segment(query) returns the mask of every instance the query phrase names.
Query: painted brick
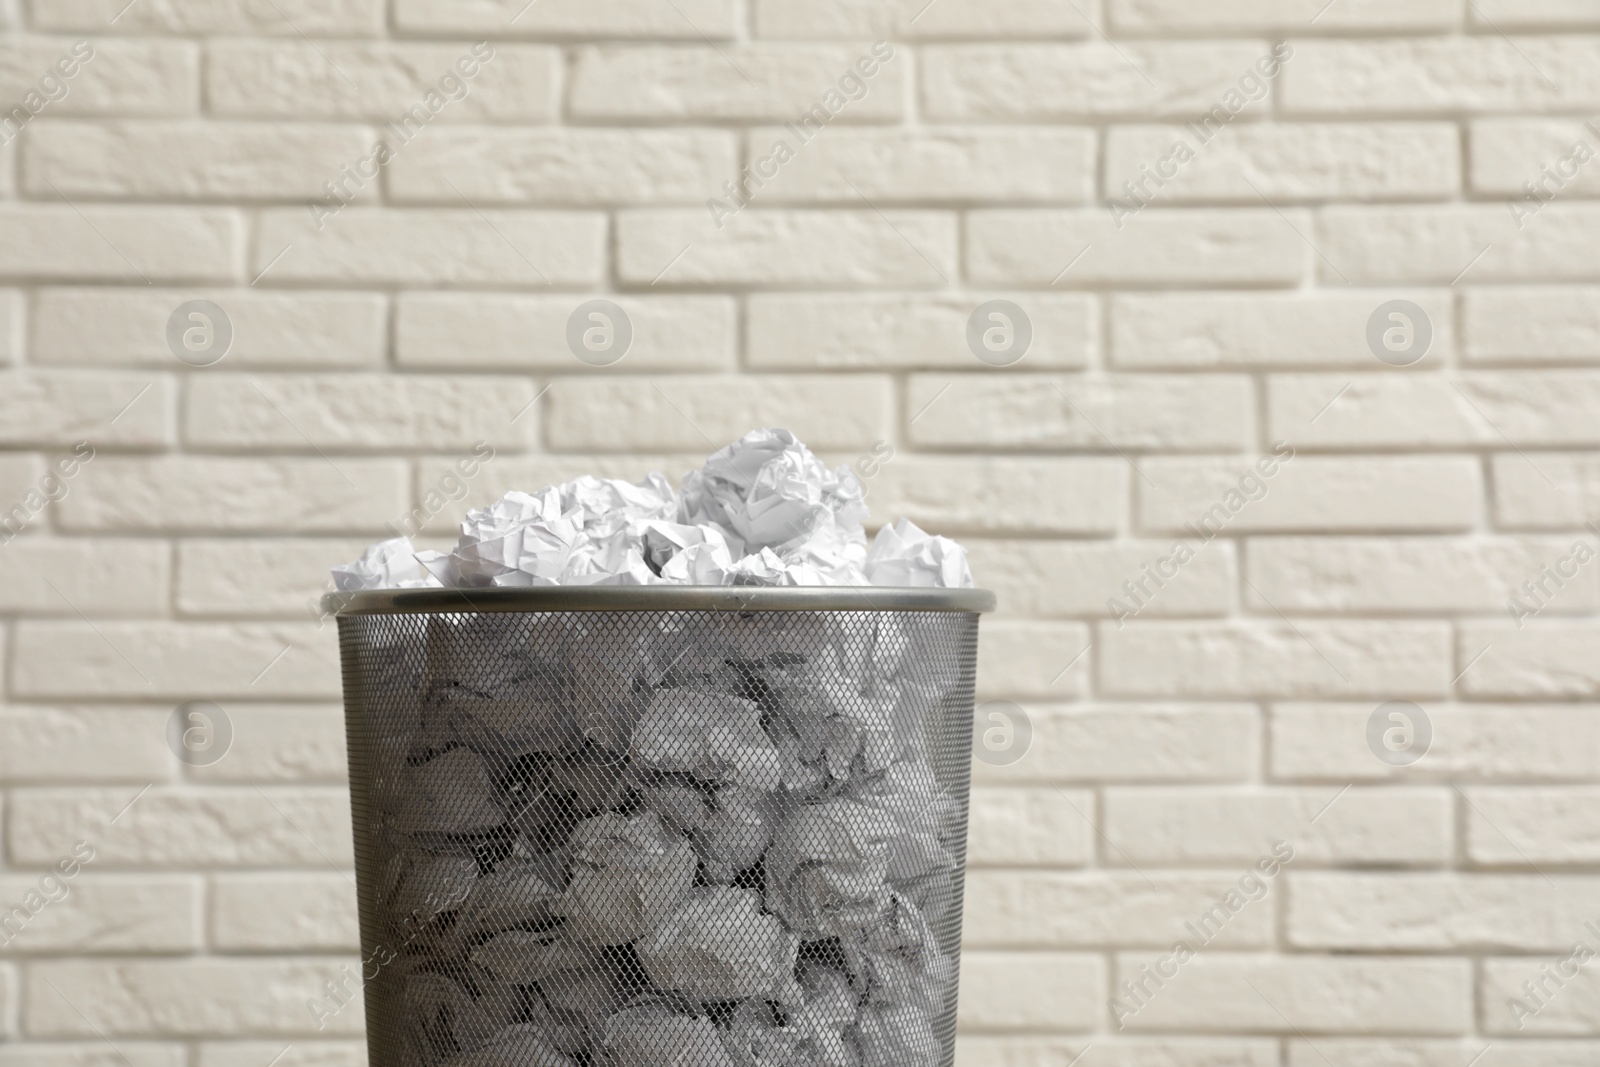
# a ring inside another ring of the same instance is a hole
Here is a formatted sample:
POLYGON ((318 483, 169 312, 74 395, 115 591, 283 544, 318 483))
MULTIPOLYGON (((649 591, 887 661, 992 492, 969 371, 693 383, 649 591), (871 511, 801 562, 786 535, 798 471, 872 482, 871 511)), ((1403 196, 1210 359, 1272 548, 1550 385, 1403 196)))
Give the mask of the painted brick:
POLYGON ((355 559, 370 542, 364 538, 223 538, 183 540, 177 544, 175 601, 179 614, 194 616, 238 616, 320 617, 318 602, 330 583, 329 569, 338 563, 355 559), (271 575, 271 582, 262 582, 264 575, 271 575))
MULTIPOLYGON (((1588 1036, 1600 1035, 1600 983, 1595 982, 1593 967, 1582 968, 1574 980, 1563 983, 1558 973, 1559 963, 1572 955, 1570 944, 1565 951, 1546 956, 1485 960, 1480 988, 1481 1010, 1485 1032, 1493 1035, 1588 1036), (1514 1014, 1511 1003, 1514 998, 1521 1006, 1522 1014, 1514 1014), (1536 995, 1530 998, 1525 983, 1531 983, 1536 995)), ((1581 1051, 1593 1052, 1592 1042, 1587 1049, 1581 1051)))
POLYGON ((931 288, 950 281, 957 274, 958 242, 955 216, 941 212, 899 210, 883 213, 868 209, 817 211, 757 210, 744 211, 719 231, 707 211, 699 210, 628 210, 617 217, 618 270, 625 283, 645 285, 778 285, 900 288, 917 285, 931 288))
MULTIPOLYGON (((82 953, 174 953, 198 951, 201 896, 198 879, 186 876, 106 875, 91 872, 93 863, 79 866, 77 875, 63 878, 59 870, 40 872, 17 871, 0 876, 0 899, 8 909, 24 901, 30 892, 49 901, 23 924, 12 911, 8 917, 18 925, 5 927, 6 953, 21 956, 82 953)), ((51 866, 74 855, 70 850, 50 862, 51 866)))
POLYGON ((1082 867, 1092 862, 1095 852, 1094 793, 1081 789, 1067 793, 1050 787, 978 788, 972 791, 968 825, 967 863, 972 867, 1082 867))
POLYGON ((1124 223, 1121 229, 1111 213, 1103 210, 979 210, 968 215, 967 271, 972 280, 991 285, 1073 286, 1101 284, 1195 286, 1222 284, 1284 286, 1296 284, 1305 274, 1310 251, 1296 232, 1309 233, 1311 219, 1296 210, 1285 215, 1266 209, 1155 209, 1124 223))
POLYGON ((531 7, 525 7, 525 0, 395 0, 393 7, 396 26, 411 32, 437 31, 451 36, 463 32, 492 32, 498 36, 526 36, 555 38, 607 36, 701 40, 705 37, 733 37, 738 24, 736 0, 674 0, 675 6, 663 7, 648 0, 625 0, 599 5, 582 0, 545 0, 531 7))
MULTIPOLYGON (((30 1037, 95 1037, 97 1029, 110 1036, 152 1036, 204 1037, 242 1032, 289 1037, 317 1034, 317 1015, 307 1008, 306 1001, 321 996, 324 983, 343 979, 342 968, 359 969, 359 960, 355 956, 268 959, 72 960, 42 962, 29 969, 24 1025, 30 1037), (89 1004, 94 1014, 83 1016, 72 1005, 89 1004)), ((346 1010, 327 1017, 325 1034, 346 1035, 362 1031, 361 1011, 346 1010)))
POLYGON ((1448 30, 1461 25, 1461 9, 1457 0, 1415 0, 1401 5, 1380 0, 1361 0, 1324 7, 1325 0, 1206 0, 1186 3, 1181 0, 1108 0, 1113 25, 1120 31, 1141 33, 1256 32, 1276 30, 1294 33, 1415 30, 1448 30))
POLYGON ((1470 17, 1475 24, 1487 25, 1491 24, 1521 27, 1588 26, 1600 26, 1600 13, 1584 0, 1531 0, 1527 2, 1512 0, 1474 0, 1470 17))
POLYGON ((23 171, 24 188, 39 199, 54 199, 54 194, 100 199, 211 200, 244 199, 280 200, 326 196, 321 184, 338 180, 341 166, 369 155, 378 137, 373 129, 357 126, 128 121, 42 123, 29 132, 23 171))
POLYGON ((18 370, 0 375, 0 445, 72 449, 86 441, 98 446, 157 446, 171 443, 175 391, 171 379, 147 374, 52 370, 18 370))
MULTIPOLYGON (((1600 788, 1591 786, 1479 787, 1463 792, 1466 854, 1476 863, 1521 867, 1562 864, 1593 864, 1600 855, 1600 820, 1596 814, 1596 803, 1600 798, 1600 788)), ((1568 937, 1580 937, 1582 930, 1568 930, 1568 937)))
MULTIPOLYGON (((1473 1056, 1480 1055, 1493 1043, 1482 1037, 1469 1037, 1455 1040, 1441 1039, 1331 1039, 1325 1036, 1314 1041, 1297 1039, 1288 1042, 1288 1067, 1428 1067, 1444 1067, 1469 1062, 1473 1056)), ((1504 1067, 1579 1067, 1583 1057, 1591 1050, 1571 1042, 1544 1042, 1523 1039, 1497 1045, 1504 1067)))
POLYGON ((1286 842, 1294 851, 1291 866, 1360 863, 1423 865, 1447 862, 1452 854, 1452 793, 1442 788, 1347 789, 1317 787, 1239 791, 1206 789, 1116 788, 1105 792, 1105 834, 1117 861, 1129 864, 1248 864, 1272 854, 1277 842, 1286 842))
POLYGON ((187 1067, 187 1050, 181 1044, 122 1040, 118 1042, 118 1049, 112 1049, 102 1040, 95 1038, 79 1043, 60 1042, 40 1043, 23 1042, 0 1045, 0 1067, 125 1067, 187 1067))
MULTIPOLYGON (((1188 934, 1183 925, 1199 917, 1237 886, 1237 873, 1149 871, 1144 874, 1126 870, 1072 872, 975 869, 967 876, 964 911, 964 944, 975 947, 1048 948, 1095 948, 1117 944, 1164 949, 1188 934)), ((1272 907, 1246 907, 1218 930, 1211 943, 1220 947, 1266 947, 1273 938, 1272 907)))
POLYGON ((1504 205, 1478 204, 1396 208, 1329 207, 1322 210, 1319 220, 1320 248, 1326 259, 1318 261, 1325 280, 1351 283, 1450 284, 1464 278, 1472 281, 1583 280, 1593 277, 1593 261, 1586 255, 1600 235, 1600 205, 1569 202, 1546 205, 1520 232, 1504 205))
POLYGON ((208 941, 217 950, 250 952, 339 951, 359 952, 360 936, 356 916, 356 889, 347 875, 333 872, 297 872, 282 874, 220 874, 213 879, 208 941))
POLYGON ((1499 526, 1528 529, 1576 528, 1600 515, 1600 455, 1580 453, 1558 453, 1540 452, 1536 460, 1525 453, 1519 455, 1501 454, 1491 457, 1490 470, 1494 488, 1495 518, 1499 526))
POLYGON ((1250 379, 1235 374, 1194 377, 1146 375, 1097 376, 1092 378, 1027 374, 914 375, 907 390, 907 407, 912 416, 908 437, 913 444, 935 447, 1046 449, 1085 449, 1114 454, 1124 449, 1233 450, 1247 447, 1252 437, 1252 394, 1250 379))
POLYGON ((308 42, 263 42, 240 39, 211 42, 205 90, 212 110, 218 114, 257 117, 364 119, 399 124, 414 107, 427 114, 396 134, 403 152, 405 142, 424 134, 429 123, 489 119, 534 122, 550 121, 556 108, 559 56, 553 48, 500 44, 466 84, 465 95, 438 86, 447 76, 461 83, 454 66, 465 56, 468 68, 478 64, 470 43, 308 42), (423 102, 430 92, 446 101, 438 110, 423 102))
POLYGON ((420 459, 416 479, 418 508, 399 519, 402 529, 408 523, 445 539, 441 549, 453 546, 463 517, 470 508, 485 506, 512 490, 524 491, 568 481, 586 474, 637 482, 651 472, 660 472, 673 485, 679 484, 682 474, 705 463, 705 451, 695 454, 687 448, 682 454, 618 454, 584 453, 497 456, 493 461, 482 465, 469 479, 463 474, 459 458, 420 459), (449 499, 455 486, 465 479, 468 490, 456 500, 449 499))
POLYGON ((1266 1039, 1232 1038, 1117 1039, 1098 1034, 1091 1037, 1005 1036, 974 1034, 957 1034, 954 1063, 959 1067, 1060 1067, 1093 1047, 1099 1067, 1168 1067, 1177 1063, 1189 1067, 1279 1067, 1277 1043, 1266 1039))
POLYGON ((1272 434, 1312 447, 1494 447, 1595 445, 1600 439, 1592 412, 1600 401, 1600 373, 1585 370, 1521 371, 1510 373, 1478 372, 1447 379, 1436 375, 1366 374, 1283 375, 1272 378, 1267 386, 1272 434))
POLYGON ((995 119, 1009 121, 1128 115, 1188 117, 1209 111, 1270 50, 1265 44, 1242 41, 1195 42, 1111 45, 1107 43, 970 45, 929 47, 922 52, 921 91, 927 116, 936 121, 995 119))
POLYGON ((1146 199, 1162 205, 1196 201, 1241 201, 1257 207, 1264 197, 1276 204, 1285 201, 1442 199, 1458 194, 1462 185, 1459 139, 1455 126, 1443 123, 1244 123, 1224 129, 1192 121, 1186 126, 1115 126, 1106 141, 1106 193, 1131 211, 1146 199), (1181 154, 1165 163, 1182 143, 1194 156, 1184 163, 1181 154), (1166 170, 1176 167, 1176 175, 1165 178, 1166 170))
POLYGON ((901 39, 1086 37, 1094 29, 1083 12, 1096 9, 1094 2, 1063 8, 1044 0, 1015 0, 1003 5, 986 4, 979 0, 944 0, 919 12, 888 0, 827 0, 799 6, 776 0, 756 0, 752 11, 757 34, 767 38, 875 38, 901 39))
MULTIPOLYGON (((225 757, 210 765, 188 769, 189 778, 202 782, 280 783, 344 782, 347 772, 345 721, 342 708, 337 705, 283 705, 231 704, 225 709, 233 730, 233 743, 225 757)), ((335 640, 331 624, 325 640, 335 640)))
POLYGON ((140 795, 135 788, 17 789, 8 814, 12 860, 22 864, 53 864, 81 839, 96 846, 95 872, 120 867, 175 867, 208 869, 234 867, 304 866, 323 871, 331 864, 347 868, 353 860, 348 793, 334 787, 205 788, 157 786, 140 795))
POLYGON ((1145 530, 1182 532, 1187 523, 1199 531, 1203 516, 1211 515, 1203 530, 1230 533, 1359 530, 1458 530, 1473 527, 1483 504, 1478 462, 1465 457, 1436 456, 1298 456, 1280 466, 1265 493, 1252 499, 1240 489, 1240 481, 1257 471, 1247 456, 1216 458, 1153 458, 1140 460, 1139 469, 1149 481, 1141 480, 1137 523, 1145 530), (1247 502, 1229 514, 1223 515, 1237 499, 1236 492, 1247 502))
POLYGON ((1600 717, 1593 706, 1569 704, 1544 705, 1426 704, 1422 706, 1432 725, 1432 741, 1423 759, 1408 767, 1395 767, 1376 759, 1367 746, 1365 730, 1375 708, 1372 703, 1283 705, 1272 708, 1271 767, 1275 778, 1318 779, 1342 782, 1358 779, 1413 778, 1450 781, 1483 780, 1578 780, 1587 776, 1600 757, 1600 717))
POLYGON ((463 286, 478 285, 579 285, 597 283, 603 271, 606 223, 602 216, 585 212, 475 211, 468 209, 399 211, 351 207, 324 221, 322 230, 305 209, 280 209, 263 212, 251 277, 270 278, 269 284, 301 282, 463 286))
POLYGON ((1470 134, 1471 187, 1475 193, 1507 195, 1508 208, 1519 229, 1536 224, 1542 202, 1552 197, 1593 196, 1600 191, 1600 175, 1585 162, 1593 157, 1596 132, 1578 119, 1485 119, 1472 124, 1470 134), (1589 149, 1586 155, 1578 146, 1589 149))
POLYGON ((388 169, 388 189, 394 201, 458 204, 465 198, 476 204, 577 204, 686 202, 697 204, 711 196, 721 196, 720 185, 738 170, 737 143, 732 133, 705 131, 608 130, 543 130, 490 127, 456 128, 434 130, 398 156, 388 169))
MULTIPOLYGON (((864 484, 875 521, 887 522, 903 515, 928 530, 947 535, 1033 533, 1086 534, 1115 532, 1127 507, 1127 470, 1121 459, 1001 457, 924 457, 898 452, 868 477, 857 462, 853 467, 864 484)), ((988 587, 999 581, 1000 565, 979 562, 975 554, 973 565, 984 572, 982 584, 988 587)), ((1031 613, 1021 607, 1022 600, 1007 596, 1004 610, 1013 613, 1031 613)), ((984 542, 968 542, 969 551, 981 551, 984 542)))
POLYGON ((1165 559, 1172 561, 1172 541, 1006 541, 969 541, 969 558, 975 574, 981 574, 983 587, 995 590, 1006 613, 1041 616, 1116 616, 1132 612, 1140 603, 1139 615, 1222 615, 1231 607, 1238 577, 1233 545, 1223 543, 1201 549, 1169 579, 1148 575, 1146 565, 1155 573, 1165 559))
POLYGON ((0 364, 10 364, 19 360, 23 349, 24 323, 24 300, 21 292, 7 291, 0 291, 0 364))
POLYGON ((859 204, 864 198, 871 201, 1068 202, 1090 200, 1095 186, 1096 144, 1093 130, 1065 128, 970 129, 938 127, 914 131, 832 129, 805 142, 787 128, 760 128, 749 133, 745 162, 753 174, 754 198, 765 203, 819 201, 859 204), (785 162, 779 142, 795 155, 785 162), (756 187, 773 170, 777 176, 756 187))
POLYGON ((166 369, 182 369, 165 339, 168 320, 184 302, 204 298, 218 305, 228 317, 234 338, 225 356, 226 366, 314 365, 320 368, 375 365, 384 361, 387 303, 381 294, 318 292, 273 293, 247 289, 222 290, 155 290, 143 288, 42 289, 33 297, 30 344, 33 361, 41 363, 156 366, 166 369))
POLYGON ((1093 298, 1079 294, 984 293, 961 296, 938 294, 755 294, 748 302, 749 363, 754 367, 773 369, 870 369, 948 367, 952 369, 980 369, 982 365, 969 345, 967 330, 980 305, 994 299, 1007 299, 1023 310, 1033 337, 1019 365, 1029 369, 1044 367, 1083 367, 1090 361, 1098 340, 1098 308, 1093 298))
MULTIPOLYGON (((582 371, 586 367, 567 344, 568 325, 589 297, 476 293, 414 293, 401 295, 396 308, 396 359, 401 366, 422 367, 582 371)), ((632 341, 623 358, 628 370, 731 370, 736 364, 736 305, 730 298, 707 296, 619 296, 612 301, 622 308, 632 328, 632 341)), ((584 327, 594 320, 582 317, 584 327)))
POLYGON ((337 651, 329 635, 319 636, 310 624, 209 624, 156 621, 95 623, 76 620, 24 622, 15 627, 16 658, 11 689, 18 696, 45 698, 110 697, 134 692, 147 699, 250 698, 337 698, 340 694, 337 651))
POLYGON ((1487 949, 1567 951, 1592 915, 1592 904, 1600 884, 1595 878, 1564 876, 1548 880, 1536 874, 1509 874, 1302 872, 1292 874, 1286 927, 1290 943, 1300 949, 1403 951, 1437 951, 1487 949))
MULTIPOLYGON (((1371 369, 1379 365, 1365 339, 1368 319, 1395 294, 1387 291, 1370 295, 1335 293, 1264 293, 1130 294, 1117 296, 1110 304, 1112 360, 1119 367, 1185 369, 1323 365, 1371 369)), ((1455 344, 1450 298, 1445 293, 1417 291, 1404 296, 1425 309, 1434 339, 1420 367, 1433 367, 1453 355, 1455 344)))
POLYGON ((835 121, 850 123, 895 120, 902 115, 907 62, 899 53, 880 65, 868 43, 856 44, 751 44, 723 47, 691 45, 672 49, 623 46, 587 47, 576 51, 570 68, 568 106, 573 117, 581 119, 703 120, 734 120, 799 123, 809 114, 817 114, 813 127, 835 121), (839 85, 842 79, 865 87, 854 100, 845 96, 839 85), (856 63, 863 61, 875 72, 866 79, 856 73, 856 63), (833 107, 824 106, 824 97, 833 93, 833 107))
MULTIPOLYGON (((1032 744, 1024 758, 1009 766, 993 766, 979 761, 973 764, 973 782, 985 784, 1112 782, 1234 781, 1251 778, 1260 764, 1261 730, 1257 710, 1244 704, 1165 705, 1145 704, 1048 705, 1031 702, 1025 709, 1033 728, 1032 744)), ((1086 659, 1073 667, 1073 672, 1085 671, 1086 659)), ((983 641, 988 641, 988 622, 983 623, 983 641)))
POLYGON ((535 436, 535 420, 525 415, 538 392, 527 378, 503 376, 364 375, 250 376, 222 374, 195 377, 189 384, 185 440, 193 446, 290 450, 470 451, 479 440, 510 450, 521 449, 535 436))
POLYGON ((1326 694, 1363 695, 1384 698, 1442 696, 1453 675, 1449 632, 1442 622, 1257 621, 1159 622, 1141 620, 1127 623, 1120 630, 1112 623, 1101 623, 1097 636, 1099 677, 1105 692, 1125 696, 1295 697, 1326 694))
POLYGON ((0 204, 0 278, 28 277, 41 281, 97 280, 130 283, 160 281, 228 282, 238 275, 242 258, 242 227, 236 214, 230 210, 86 205, 83 209, 53 204, 0 204))
POLYGON ((866 449, 887 436, 891 392, 888 380, 877 376, 769 376, 720 379, 696 376, 556 379, 551 385, 542 415, 548 444, 559 449, 604 451, 639 450, 712 450, 742 435, 752 426, 787 426, 815 449, 866 449))
MULTIPOLYGON (((1468 959, 1419 959, 1400 957, 1281 957, 1203 952, 1182 967, 1177 978, 1155 992, 1146 1005, 1126 1021, 1129 1029, 1146 1030, 1303 1032, 1307 1030, 1355 1033, 1446 1034, 1466 1033, 1472 1025, 1472 968, 1468 959)), ((1152 959, 1128 954, 1118 958, 1116 979, 1134 979, 1152 959)))
POLYGON ((248 0, 220 0, 197 6, 137 4, 123 11, 124 0, 30 0, 32 24, 37 28, 61 31, 80 30, 94 33, 295 36, 379 35, 383 29, 383 0, 274 0, 275 7, 260 7, 248 0))
POLYGON ((1464 295, 1462 309, 1466 340, 1464 356, 1471 362, 1523 363, 1528 362, 1600 362, 1600 289, 1578 286, 1470 288, 1464 295))
POLYGON ((171 572, 169 548, 162 542, 121 538, 104 540, 25 538, 7 544, 0 554, 0 610, 22 614, 70 616, 80 611, 97 615, 160 615, 166 611, 171 572))
POLYGON ((962 993, 957 1004, 958 1025, 965 1030, 1020 1030, 1066 1032, 1092 1030, 1100 1013, 1100 1000, 1105 981, 1105 963, 1098 955, 1038 952, 1015 953, 979 951, 963 953, 959 982, 962 993))
POLYGON ((368 1067, 367 1047, 364 1041, 309 1040, 301 1039, 286 1049, 279 1043, 249 1041, 205 1042, 198 1045, 196 1067, 258 1067, 277 1055, 282 1056, 276 1067, 368 1067))
MULTIPOLYGON (((1251 539, 1246 550, 1246 602, 1258 609, 1324 613, 1455 612, 1507 612, 1509 598, 1518 597, 1531 607, 1535 602, 1522 587, 1524 582, 1545 582, 1544 600, 1555 613, 1588 612, 1600 609, 1600 567, 1580 569, 1574 550, 1576 538, 1438 538, 1291 537, 1251 539), (1557 588, 1542 569, 1559 565, 1578 573, 1557 588)), ((1594 553, 1593 538, 1585 534, 1580 542, 1594 553)))
POLYGON ((171 709, 12 705, 0 708, 0 781, 8 783, 47 783, 60 780, 133 782, 139 785, 173 778, 178 767, 166 745, 165 733, 171 709))
POLYGON ((337 469, 320 459, 260 459, 174 456, 141 460, 105 456, 83 467, 70 492, 58 506, 61 523, 69 530, 163 531, 177 529, 198 532, 377 532, 409 508, 406 467, 400 460, 340 458, 337 469))
POLYGON ((1067 698, 1082 691, 1088 671, 1081 669, 1071 673, 1068 668, 1079 662, 1089 641, 1089 630, 1085 624, 1072 622, 1050 622, 998 619, 984 623, 985 637, 979 648, 977 671, 977 693, 979 698, 1067 698))
POLYGON ((1600 105, 1600 78, 1586 58, 1594 47, 1594 39, 1579 36, 1506 38, 1492 33, 1463 39, 1437 37, 1360 41, 1297 41, 1293 61, 1285 65, 1280 87, 1283 110, 1292 114, 1363 114, 1402 111, 1415 115, 1579 109, 1600 105))
POLYGON ((1600 696, 1600 662, 1595 658, 1600 649, 1600 626, 1585 620, 1553 620, 1544 618, 1462 623, 1458 630, 1457 649, 1461 690, 1475 697, 1556 698, 1571 699, 1600 696))
MULTIPOLYGON (((199 103, 199 47, 193 42, 145 40, 96 40, 89 42, 94 51, 88 62, 81 62, 75 75, 67 82, 68 94, 48 107, 62 114, 121 114, 144 117, 195 113, 199 103)), ((18 36, 0 43, 0 96, 9 112, 61 58, 75 59, 73 37, 46 38, 18 36)))

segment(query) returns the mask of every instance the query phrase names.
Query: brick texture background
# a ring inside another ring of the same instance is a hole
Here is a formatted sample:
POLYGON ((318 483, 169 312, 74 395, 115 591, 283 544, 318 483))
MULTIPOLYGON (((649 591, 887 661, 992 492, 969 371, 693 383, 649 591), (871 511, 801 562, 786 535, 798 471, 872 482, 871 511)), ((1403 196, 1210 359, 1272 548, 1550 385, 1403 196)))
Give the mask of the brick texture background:
POLYGON ((307 1004, 356 957, 335 634, 310 608, 332 564, 413 515, 440 542, 466 507, 582 472, 674 475, 753 425, 784 424, 840 463, 894 450, 867 482, 875 521, 902 514, 970 544, 977 578, 1001 597, 982 639, 981 698, 1017 703, 1033 724, 1025 755, 976 764, 959 1057, 962 1067, 1573 1067, 1600 1062, 1600 962, 1561 969, 1578 945, 1600 950, 1600 543, 1600 217, 1600 3, 1560 0, 0 0, 0 513, 0 668, 0 910, 20 906, 79 840, 96 856, 0 950, 0 1067, 347 1067, 364 1061, 359 1010, 317 1027, 307 1004), (167 716, 188 699, 221 703, 236 733, 226 759, 187 768, 166 747, 167 716), (591 367, 568 348, 568 319, 595 296, 621 306, 635 335, 621 362, 591 367), (191 367, 168 347, 168 319, 196 298, 223 308, 234 337, 220 362, 191 367), (1020 307, 1033 336, 1020 362, 991 367, 967 341, 974 310, 996 298, 1020 307), (1426 756, 1397 766, 1373 753, 1368 722, 1390 700, 1432 726, 1426 756), (1432 340, 1401 358, 1368 338, 1395 299, 1432 340), (494 53, 429 109, 426 94, 483 40, 494 53), (1281 840, 1295 857, 1248 897, 1239 882, 1281 840), (495 449, 461 494, 451 471, 481 441, 495 449), (1220 905, 1228 919, 1203 945, 1190 928, 1220 905), (791 126, 820 106, 823 130, 802 140, 791 126), (749 164, 748 206, 727 191, 749 164), (361 175, 380 139, 393 158, 361 175))

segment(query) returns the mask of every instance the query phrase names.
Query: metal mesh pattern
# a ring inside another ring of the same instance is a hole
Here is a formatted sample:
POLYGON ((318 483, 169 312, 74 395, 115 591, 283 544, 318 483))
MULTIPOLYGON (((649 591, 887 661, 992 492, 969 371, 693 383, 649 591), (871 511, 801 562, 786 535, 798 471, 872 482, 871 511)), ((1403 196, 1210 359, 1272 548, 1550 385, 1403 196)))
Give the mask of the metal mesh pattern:
POLYGON ((348 616, 340 618, 371 1064, 376 1066, 613 1065, 620 1067, 752 1067, 756 1065, 943 1067, 952 1063, 978 615, 952 611, 566 611, 348 616))

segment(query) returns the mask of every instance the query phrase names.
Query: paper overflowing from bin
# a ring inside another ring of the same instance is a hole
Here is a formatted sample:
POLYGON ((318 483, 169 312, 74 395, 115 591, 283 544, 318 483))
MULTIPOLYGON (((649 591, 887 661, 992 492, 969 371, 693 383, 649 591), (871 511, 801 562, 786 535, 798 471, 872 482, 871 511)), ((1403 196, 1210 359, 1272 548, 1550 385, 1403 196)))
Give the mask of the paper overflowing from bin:
POLYGON ((869 548, 864 524, 868 513, 861 484, 847 466, 830 469, 787 429, 760 429, 711 455, 701 469, 683 475, 680 494, 657 472, 638 483, 588 476, 530 493, 518 491, 468 513, 453 552, 421 551, 405 536, 374 543, 357 561, 332 569, 336 590, 614 585, 909 586, 958 588, 972 586, 964 549, 952 540, 927 534, 904 518, 881 529, 869 548))

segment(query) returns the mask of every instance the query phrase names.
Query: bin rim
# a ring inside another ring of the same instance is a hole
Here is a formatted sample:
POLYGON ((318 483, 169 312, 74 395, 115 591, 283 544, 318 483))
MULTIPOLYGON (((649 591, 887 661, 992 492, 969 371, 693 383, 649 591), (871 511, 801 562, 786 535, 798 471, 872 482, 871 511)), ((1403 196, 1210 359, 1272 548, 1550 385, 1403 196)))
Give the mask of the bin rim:
POLYGON ((322 600, 323 611, 335 616, 454 613, 613 611, 911 611, 989 613, 996 609, 996 597, 990 590, 869 586, 768 587, 762 586, 579 586, 383 589, 326 593, 322 600))

